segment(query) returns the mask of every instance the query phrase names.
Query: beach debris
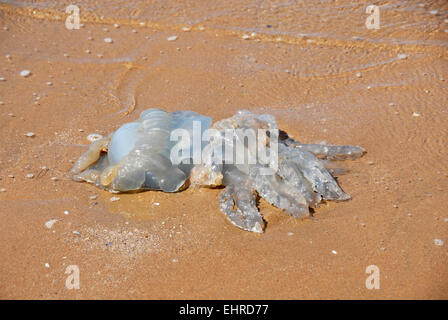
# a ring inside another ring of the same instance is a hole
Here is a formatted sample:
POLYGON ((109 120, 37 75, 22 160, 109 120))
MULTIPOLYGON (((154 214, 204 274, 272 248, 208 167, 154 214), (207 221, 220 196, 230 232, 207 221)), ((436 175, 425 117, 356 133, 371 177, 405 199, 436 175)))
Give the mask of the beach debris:
POLYGON ((407 59, 408 56, 406 54, 402 53, 401 53, 397 55, 397 58, 400 59, 407 59))
POLYGON ((332 160, 341 160, 356 159, 364 155, 365 150, 359 146, 318 144, 307 144, 294 140, 285 133, 280 137, 278 125, 274 117, 268 114, 256 114, 246 110, 238 111, 234 116, 216 122, 211 126, 212 119, 190 111, 178 111, 171 113, 158 109, 149 109, 142 112, 138 120, 123 125, 111 135, 93 142, 85 154, 81 156, 69 172, 73 180, 89 182, 100 188, 114 193, 144 190, 161 190, 165 192, 178 192, 188 187, 187 178, 191 186, 212 188, 223 187, 219 199, 221 210, 232 224, 244 230, 260 233, 264 231, 265 223, 257 207, 259 197, 293 217, 298 218, 309 216, 310 208, 317 208, 320 203, 327 201, 345 201, 350 199, 349 195, 343 191, 329 170, 332 160), (239 154, 243 156, 242 162, 225 161, 220 156, 224 147, 231 146, 234 160, 239 154), (273 158, 269 161, 261 160, 251 148, 258 143, 265 149, 265 154, 271 154, 273 158), (193 126, 199 128, 195 133, 201 138, 213 128, 213 139, 201 139, 195 143, 193 126), (171 140, 171 134, 180 132, 186 134, 187 139, 181 143, 171 140), (245 142, 243 132, 254 133, 255 142, 250 144, 245 142), (241 142, 238 154, 233 147, 234 142, 241 142), (199 162, 192 161, 198 151, 200 155, 199 162), (172 158, 174 146, 177 153, 172 158), (273 170, 273 160, 276 164, 273 170))
POLYGON ((187 32, 191 31, 191 27, 184 27, 181 29, 185 32, 187 32))
POLYGON ((93 142, 103 139, 103 136, 100 134, 92 133, 88 135, 87 138, 88 141, 93 142))
POLYGON ((66 209, 63 213, 66 215, 69 215, 69 211, 67 210, 66 209))
POLYGON ((336 255, 339 253, 335 250, 330 251, 335 255, 336 255))
POLYGON ((35 137, 35 133, 33 132, 28 132, 24 134, 26 137, 35 137))
POLYGON ((34 174, 30 173, 31 174, 27 174, 25 177, 29 179, 30 179, 34 178, 34 174))
POLYGON ((174 41, 178 39, 178 36, 176 35, 175 35, 168 37, 167 40, 170 41, 174 41))
POLYGON ((25 77, 27 77, 31 75, 31 71, 29 70, 23 70, 20 72, 20 76, 25 77))
POLYGON ((8 190, 5 188, 0 188, 0 192, 5 192, 8 190))
POLYGON ((2 77, 0 77, 0 81, 3 81, 1 82, 6 81, 6 78, 2 77))
POLYGON ((443 246, 444 244, 443 240, 439 239, 434 239, 434 244, 437 246, 443 246))
POLYGON ((412 116, 415 117, 420 117, 420 114, 415 112, 413 112, 412 116))
POLYGON ((107 43, 112 43, 113 42, 112 38, 106 37, 108 38, 104 38, 104 42, 107 43))
POLYGON ((52 219, 50 220, 46 222, 45 221, 45 226, 49 229, 51 229, 53 227, 54 223, 55 223, 59 220, 55 219, 52 219))
POLYGON ((120 197, 111 197, 110 200, 110 202, 115 202, 120 200, 120 197))
POLYGON ((50 268, 50 264, 48 262, 43 265, 47 268, 50 268))

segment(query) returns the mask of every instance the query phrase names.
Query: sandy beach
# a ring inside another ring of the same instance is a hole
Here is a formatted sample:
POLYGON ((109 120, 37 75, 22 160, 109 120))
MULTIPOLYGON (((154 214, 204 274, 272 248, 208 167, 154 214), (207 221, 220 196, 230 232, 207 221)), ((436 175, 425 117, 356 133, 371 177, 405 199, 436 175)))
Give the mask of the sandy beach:
POLYGON ((448 1, 379 1, 380 29, 366 28, 368 1, 235 1, 175 0, 155 1, 125 0, 78 1, 80 29, 66 27, 68 1, 0 1, 0 243, 0 299, 448 299, 448 288, 448 136, 448 1), (242 109, 274 115, 281 129, 302 142, 361 146, 368 152, 358 160, 340 162, 350 172, 337 178, 341 187, 353 198, 349 201, 323 203, 309 218, 295 219, 261 199, 259 207, 268 226, 263 234, 242 231, 231 225, 219 208, 219 189, 189 189, 174 194, 154 191, 117 195, 70 179, 67 174, 75 162, 89 147, 88 134, 108 135, 123 124, 137 119, 142 111, 152 107, 168 111, 193 110, 219 121, 242 109), (380 289, 366 288, 367 266, 377 266, 380 276, 380 289), (66 287, 68 266, 78 267, 80 280, 79 289, 66 287))

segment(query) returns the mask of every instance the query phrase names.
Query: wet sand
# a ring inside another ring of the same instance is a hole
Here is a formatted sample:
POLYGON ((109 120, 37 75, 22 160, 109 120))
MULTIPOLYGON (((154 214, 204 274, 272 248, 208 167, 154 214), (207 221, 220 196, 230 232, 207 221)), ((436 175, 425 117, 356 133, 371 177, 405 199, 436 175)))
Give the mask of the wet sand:
POLYGON ((448 61, 448 5, 446 1, 387 1, 381 8, 381 30, 368 30, 365 26, 367 2, 221 1, 154 2, 116 1, 79 1, 82 28, 69 31, 65 26, 67 1, 58 1, 54 8, 46 2, 0 1, 0 19, 0 159, 0 299, 100 299, 107 298, 230 299, 389 298, 448 299, 448 213, 446 209, 448 178, 448 61), (353 199, 347 202, 323 204, 308 219, 296 220, 261 200, 260 209, 267 223, 266 233, 259 235, 239 230, 229 223, 218 207, 219 189, 191 189, 173 194, 152 191, 135 194, 119 194, 120 201, 110 202, 114 195, 87 184, 72 182, 66 175, 77 158, 87 149, 89 133, 107 135, 151 106, 170 110, 192 110, 219 120, 241 109, 273 114, 283 130, 302 142, 361 145, 368 152, 362 159, 341 163, 350 173, 337 178, 342 187, 353 199), (65 270, 70 264, 80 267, 80 290, 67 290, 65 270), (380 290, 368 290, 365 285, 368 265, 377 265, 380 271, 380 290), (51 219, 58 219, 50 229, 44 224, 51 219), (32 71, 27 78, 18 74, 25 69, 32 71), (166 40, 176 34, 175 41, 166 40))

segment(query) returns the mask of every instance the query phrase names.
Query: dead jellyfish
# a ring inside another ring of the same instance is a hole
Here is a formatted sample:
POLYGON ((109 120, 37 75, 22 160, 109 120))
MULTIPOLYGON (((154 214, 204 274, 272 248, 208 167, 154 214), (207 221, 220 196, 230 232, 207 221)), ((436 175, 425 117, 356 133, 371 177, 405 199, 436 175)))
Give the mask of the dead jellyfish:
POLYGON ((305 144, 288 137, 286 133, 281 134, 274 116, 266 114, 255 114, 248 111, 239 111, 232 117, 216 122, 211 128, 211 119, 191 111, 179 111, 170 113, 157 109, 150 109, 143 112, 137 121, 125 124, 108 137, 93 142, 86 153, 77 161, 71 171, 74 181, 86 181, 112 192, 123 192, 146 189, 173 192, 181 190, 187 185, 187 181, 194 185, 205 187, 224 187, 221 192, 219 203, 222 211, 233 225, 244 230, 260 233, 264 231, 265 222, 257 207, 258 198, 262 198, 291 216, 297 218, 308 216, 311 208, 316 208, 323 201, 344 201, 350 199, 349 195, 342 190, 330 171, 330 161, 360 158, 366 152, 359 146, 340 146, 316 144, 305 144), (171 139, 178 128, 189 138, 180 141, 171 139), (180 151, 180 156, 173 160, 173 150, 180 151), (195 158, 199 147, 199 161, 195 158))

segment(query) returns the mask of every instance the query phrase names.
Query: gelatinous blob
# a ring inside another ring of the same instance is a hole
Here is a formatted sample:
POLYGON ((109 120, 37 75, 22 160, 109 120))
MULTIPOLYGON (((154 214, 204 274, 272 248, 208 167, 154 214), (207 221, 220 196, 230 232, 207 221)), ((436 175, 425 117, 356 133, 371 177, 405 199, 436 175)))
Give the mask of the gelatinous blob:
POLYGON ((178 111, 170 113, 157 109, 148 109, 142 113, 138 120, 124 125, 109 137, 93 142, 89 149, 76 163, 71 172, 74 180, 90 182, 101 188, 114 192, 122 192, 147 189, 173 192, 181 190, 189 177, 192 185, 211 187, 226 186, 221 192, 219 203, 222 211, 235 226, 245 230, 260 233, 264 231, 265 223, 257 207, 258 196, 294 217, 308 216, 310 207, 317 207, 322 200, 344 201, 351 198, 343 191, 327 168, 331 167, 330 160, 356 159, 366 152, 359 146, 339 146, 316 144, 303 144, 288 137, 279 138, 278 126, 273 116, 265 114, 255 114, 244 110, 238 112, 232 117, 216 122, 210 131, 211 119, 190 111, 178 111), (189 139, 178 141, 172 138, 178 133, 177 129, 184 129, 189 139), (192 160, 196 158, 199 145, 199 161, 193 165, 192 160))
POLYGON ((170 155, 171 150, 175 143, 170 137, 171 133, 177 129, 183 129, 192 137, 182 147, 190 149, 188 155, 192 155, 193 137, 193 125, 195 121, 200 123, 199 134, 210 127, 211 119, 191 111, 178 111, 171 113, 158 109, 148 109, 142 113, 137 121, 125 124, 108 138, 93 143, 89 149, 77 162, 71 172, 75 180, 90 182, 101 188, 116 192, 122 192, 148 189, 169 192, 175 192, 181 189, 190 175, 190 171, 193 165, 189 158, 180 163, 172 163, 170 155))

